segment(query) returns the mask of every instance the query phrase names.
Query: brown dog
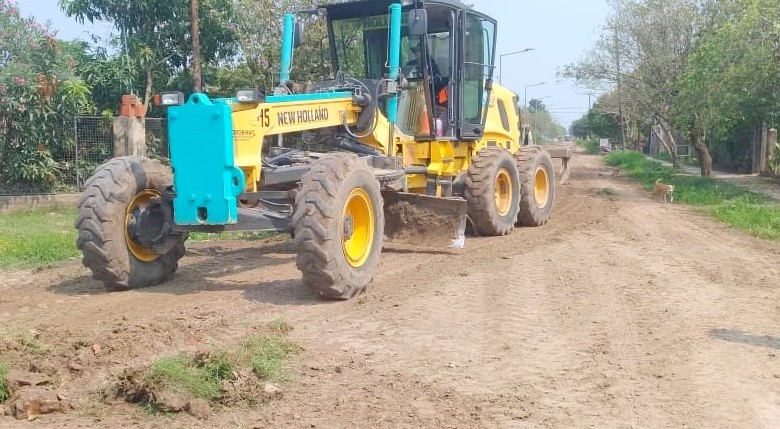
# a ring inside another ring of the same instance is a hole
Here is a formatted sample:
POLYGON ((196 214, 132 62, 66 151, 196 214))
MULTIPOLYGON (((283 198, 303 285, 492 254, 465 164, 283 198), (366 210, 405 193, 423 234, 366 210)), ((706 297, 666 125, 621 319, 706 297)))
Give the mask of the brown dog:
POLYGON ((669 198, 669 202, 673 202, 674 196, 674 185, 668 184, 664 184, 660 178, 656 180, 653 192, 653 197, 659 196, 659 201, 662 197, 663 202, 667 202, 667 195, 669 198))

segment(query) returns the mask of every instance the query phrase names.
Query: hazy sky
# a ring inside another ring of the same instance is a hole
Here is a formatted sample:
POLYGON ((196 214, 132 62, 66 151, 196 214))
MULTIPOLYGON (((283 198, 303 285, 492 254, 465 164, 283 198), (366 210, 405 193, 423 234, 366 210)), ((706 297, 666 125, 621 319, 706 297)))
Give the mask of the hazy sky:
MULTIPOLYGON (((503 71, 502 83, 518 94, 522 103, 526 86, 543 82, 547 84, 527 88, 527 99, 540 98, 561 124, 567 127, 574 120, 582 116, 588 110, 588 97, 584 88, 578 88, 569 82, 557 83, 555 74, 559 67, 580 59, 597 38, 608 10, 605 0, 539 0, 522 1, 500 0, 468 0, 478 10, 498 19, 498 35, 497 54, 503 54, 530 48, 534 50, 518 54, 504 56, 502 61, 503 71)), ((23 15, 32 15, 41 21, 49 20, 62 39, 87 38, 90 32, 106 36, 113 28, 107 24, 82 26, 62 13, 56 0, 18 0, 23 15)))

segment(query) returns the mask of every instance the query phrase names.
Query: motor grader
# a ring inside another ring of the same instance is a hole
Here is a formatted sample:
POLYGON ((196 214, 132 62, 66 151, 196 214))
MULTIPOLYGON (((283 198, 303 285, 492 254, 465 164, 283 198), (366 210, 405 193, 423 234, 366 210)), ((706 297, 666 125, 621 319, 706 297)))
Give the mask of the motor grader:
MULTIPOLYGON (((79 201, 77 246, 83 254, 83 262, 109 290, 124 290, 157 284, 169 279, 176 272, 189 232, 258 231, 285 231, 293 235, 297 266, 307 286, 324 298, 348 299, 366 288, 376 273, 384 241, 395 240, 424 245, 463 247, 466 228, 478 235, 498 236, 510 233, 516 225, 539 226, 549 221, 555 194, 555 174, 549 150, 531 144, 518 109, 518 96, 493 82, 497 21, 455 0, 406 1, 376 0, 333 4, 284 16, 279 85, 270 91, 245 90, 229 98, 211 98, 203 93, 162 93, 159 101, 168 109, 170 168, 158 161, 139 156, 114 158, 96 170, 79 201), (292 58, 302 39, 304 21, 326 19, 334 75, 319 82, 304 84, 290 81, 292 58), (306 144, 321 143, 322 151, 301 150, 274 144, 275 136, 297 135, 306 144)), ((564 148, 553 153, 567 164, 572 149, 564 148)))

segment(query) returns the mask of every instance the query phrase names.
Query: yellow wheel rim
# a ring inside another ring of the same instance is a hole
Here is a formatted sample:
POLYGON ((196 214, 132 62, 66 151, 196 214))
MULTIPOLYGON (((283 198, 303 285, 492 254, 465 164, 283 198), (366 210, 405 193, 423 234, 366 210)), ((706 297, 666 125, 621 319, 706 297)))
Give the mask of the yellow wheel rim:
POLYGON ((549 181, 547 171, 544 167, 538 167, 535 174, 534 181, 534 197, 536 205, 540 208, 542 208, 547 204, 549 195, 549 181))
POLYGON ((152 189, 148 189, 142 191, 135 195, 126 209, 125 236, 126 245, 134 257, 144 262, 151 262, 155 260, 156 256, 153 251, 142 245, 134 241, 131 237, 128 229, 132 215, 132 212, 138 208, 142 208, 147 206, 152 198, 157 198, 162 195, 157 191, 152 189))
POLYGON ((499 215, 504 216, 509 213, 511 208, 513 191, 511 178, 508 171, 502 168, 499 171, 497 175, 494 190, 494 195, 496 207, 499 215))
POLYGON ((373 207, 369 196, 367 192, 361 188, 357 188, 350 193, 347 199, 342 220, 343 240, 343 248, 344 254, 349 264, 353 267, 357 268, 363 265, 368 258, 371 252, 371 248, 374 238, 374 221, 373 207))

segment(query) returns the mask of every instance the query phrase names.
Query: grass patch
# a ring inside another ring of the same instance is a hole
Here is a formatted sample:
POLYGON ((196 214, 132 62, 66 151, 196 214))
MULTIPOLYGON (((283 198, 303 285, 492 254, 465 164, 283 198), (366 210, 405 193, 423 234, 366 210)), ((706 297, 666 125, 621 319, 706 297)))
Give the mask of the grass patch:
POLYGON ((763 238, 780 239, 780 206, 770 202, 762 195, 750 191, 746 189, 720 180, 707 177, 676 175, 672 169, 646 158, 640 153, 629 151, 617 151, 607 154, 606 162, 610 165, 619 167, 641 183, 645 189, 651 190, 656 180, 660 178, 665 183, 675 185, 675 201, 700 207, 718 219, 733 227, 763 238))
POLYGON ((714 216, 721 221, 759 237, 776 240, 780 240, 780 206, 774 205, 760 205, 741 198, 720 206, 714 210, 714 216))
MULTIPOLYGON (((678 156, 677 159, 678 165, 681 164, 696 167, 700 167, 699 161, 691 156, 678 156)), ((665 153, 660 153, 653 155, 649 155, 653 158, 663 161, 667 162, 672 163, 672 159, 671 154, 663 152, 665 153)))
POLYGON ((289 357, 302 351, 302 348, 294 343, 284 338, 276 337, 263 336, 251 339, 241 344, 238 349, 236 355, 238 362, 250 367, 257 377, 262 380, 277 381, 284 381, 286 378, 286 362, 289 357))
POLYGON ((200 398, 212 401, 218 399, 220 395, 220 381, 232 378, 233 366, 225 353, 203 359, 198 359, 182 355, 163 358, 154 363, 145 376, 147 382, 159 389, 196 398, 200 398))
POLYGON ((268 327, 273 333, 280 334, 286 334, 293 330, 293 326, 286 321, 282 318, 278 318, 268 323, 268 327))
MULTIPOLYGON (((77 258, 81 255, 76 246, 77 232, 73 224, 77 214, 77 208, 56 209, 13 212, 0 216, 0 269, 21 269, 41 267, 72 258, 77 258)), ((262 240, 277 236, 277 232, 226 232, 213 234, 207 233, 190 233, 188 241, 197 242, 216 240, 240 240, 251 241, 262 240)))
POLYGON ((0 403, 5 402, 10 396, 10 390, 8 386, 5 378, 9 370, 8 365, 4 362, 0 361, 0 403))
POLYGON ((600 155, 600 147, 598 139, 592 139, 590 140, 579 140, 575 143, 581 147, 585 150, 587 154, 594 155, 600 155))
POLYGON ((616 191, 612 188, 606 187, 608 188, 603 188, 598 191, 598 194, 603 195, 612 196, 616 195, 616 191))
POLYGON ((50 351, 49 347, 43 343, 32 334, 23 330, 11 328, 5 328, 0 333, 0 350, 16 350, 33 354, 44 354, 50 351))
POLYGON ((142 388, 147 399, 141 405, 154 414, 163 413, 170 408, 164 402, 165 393, 176 395, 186 400, 198 398, 215 403, 225 399, 221 385, 224 380, 235 380, 243 374, 255 373, 255 383, 263 381, 286 381, 287 359, 303 349, 291 341, 278 336, 260 336, 246 341, 230 352, 222 351, 194 357, 186 355, 178 355, 162 358, 157 361, 143 373, 142 388))
POLYGON ((74 207, 73 209, 38 210, 7 213, 0 216, 0 269, 20 268, 30 268, 44 266, 60 261, 80 256, 75 244, 77 234, 73 224, 77 211, 74 207))

